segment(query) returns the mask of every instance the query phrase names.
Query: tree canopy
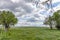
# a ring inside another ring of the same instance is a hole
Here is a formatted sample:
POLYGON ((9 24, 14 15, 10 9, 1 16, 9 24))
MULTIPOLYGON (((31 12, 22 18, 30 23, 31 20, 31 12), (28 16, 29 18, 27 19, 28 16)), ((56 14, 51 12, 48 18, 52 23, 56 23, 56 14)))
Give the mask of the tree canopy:
POLYGON ((53 15, 54 21, 56 21, 56 26, 59 30, 60 28, 60 10, 56 11, 53 15))
POLYGON ((60 29, 60 10, 59 10, 55 12, 54 12, 52 16, 48 16, 50 17, 46 18, 46 21, 43 23, 46 24, 50 25, 51 28, 53 24, 52 22, 54 22, 55 25, 57 29, 60 29))
POLYGON ((5 26, 5 28, 7 28, 11 25, 12 25, 16 24, 18 20, 17 19, 13 13, 14 12, 8 11, 1 11, 0 14, 0 24, 5 26))

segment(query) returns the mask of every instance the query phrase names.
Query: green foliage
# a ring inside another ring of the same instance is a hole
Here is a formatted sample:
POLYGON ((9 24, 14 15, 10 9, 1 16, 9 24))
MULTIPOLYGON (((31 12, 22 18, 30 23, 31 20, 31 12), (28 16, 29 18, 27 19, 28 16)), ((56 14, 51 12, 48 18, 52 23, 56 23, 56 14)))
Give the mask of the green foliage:
POLYGON ((48 24, 49 25, 52 20, 52 17, 50 15, 47 19, 46 17, 44 24, 48 24))
POLYGON ((60 10, 59 10, 53 14, 54 21, 56 21, 56 26, 59 30, 60 28, 60 10))
POLYGON ((54 16, 49 16, 44 23, 45 24, 47 24, 51 26, 49 27, 53 27, 50 25, 53 25, 52 22, 54 22, 54 23, 58 30, 59 28, 60 30, 60 10, 59 10, 57 11, 52 15, 54 16))
POLYGON ((18 20, 17 19, 14 14, 10 11, 1 11, 0 14, 0 24, 3 25, 5 24, 12 25, 16 24, 18 20))
POLYGON ((52 21, 53 23, 53 17, 52 16, 48 16, 50 17, 46 18, 44 24, 49 25, 52 30, 52 23, 53 25, 52 21))
POLYGON ((55 21, 56 21, 56 23, 60 24, 60 10, 56 11, 58 12, 55 12, 53 16, 55 21))

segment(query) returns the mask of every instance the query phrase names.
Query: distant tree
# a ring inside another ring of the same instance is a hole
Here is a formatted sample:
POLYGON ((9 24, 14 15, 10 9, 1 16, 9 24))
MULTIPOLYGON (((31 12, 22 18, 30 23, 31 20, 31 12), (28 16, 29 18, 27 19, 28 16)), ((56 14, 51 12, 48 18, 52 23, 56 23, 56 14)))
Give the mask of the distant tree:
POLYGON ((1 11, 0 14, 0 24, 4 26, 5 26, 5 30, 8 31, 8 30, 11 24, 12 25, 13 25, 17 23, 17 19, 13 13, 9 11, 1 11))
POLYGON ((45 25, 49 25, 50 27, 51 30, 52 28, 52 26, 53 22, 52 24, 53 19, 52 16, 48 16, 50 17, 46 18, 44 23, 45 25))
POLYGON ((53 14, 54 21, 56 21, 56 28, 59 29, 60 29, 60 10, 59 10, 53 14))

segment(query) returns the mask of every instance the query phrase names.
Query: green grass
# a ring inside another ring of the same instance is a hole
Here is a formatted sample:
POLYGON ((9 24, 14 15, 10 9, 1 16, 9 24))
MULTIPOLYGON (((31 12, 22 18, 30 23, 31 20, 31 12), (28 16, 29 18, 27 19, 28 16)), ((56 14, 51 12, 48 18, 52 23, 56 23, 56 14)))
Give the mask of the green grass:
POLYGON ((60 40, 60 30, 56 30, 56 29, 51 30, 48 28, 44 28, 34 27, 36 28, 32 27, 31 28, 25 27, 27 28, 12 28, 8 31, 10 32, 4 32, 4 30, 2 29, 0 29, 0 40, 60 40))

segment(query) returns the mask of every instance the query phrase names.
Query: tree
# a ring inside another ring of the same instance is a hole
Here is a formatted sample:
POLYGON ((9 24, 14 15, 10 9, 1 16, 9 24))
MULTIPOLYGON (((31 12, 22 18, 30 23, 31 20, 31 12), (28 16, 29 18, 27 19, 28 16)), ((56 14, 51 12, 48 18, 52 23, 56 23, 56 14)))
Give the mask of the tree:
POLYGON ((53 22, 52 24, 53 19, 52 16, 48 16, 50 17, 46 18, 44 24, 51 26, 50 27, 51 30, 52 28, 52 26, 53 22))
POLYGON ((1 11, 0 14, 0 24, 4 26, 5 26, 5 30, 8 31, 8 30, 11 24, 12 25, 13 25, 17 23, 17 19, 13 13, 9 11, 1 11))
POLYGON ((53 14, 54 21, 56 21, 56 28, 59 29, 60 29, 60 10, 59 10, 53 14))

